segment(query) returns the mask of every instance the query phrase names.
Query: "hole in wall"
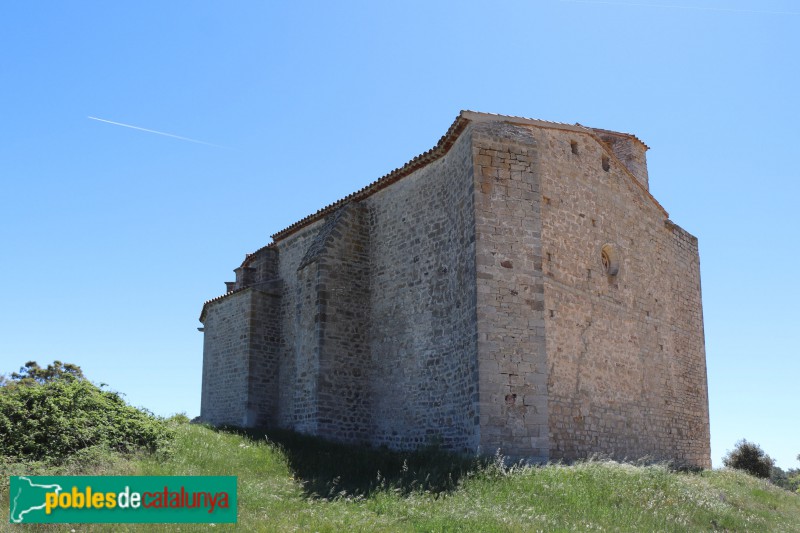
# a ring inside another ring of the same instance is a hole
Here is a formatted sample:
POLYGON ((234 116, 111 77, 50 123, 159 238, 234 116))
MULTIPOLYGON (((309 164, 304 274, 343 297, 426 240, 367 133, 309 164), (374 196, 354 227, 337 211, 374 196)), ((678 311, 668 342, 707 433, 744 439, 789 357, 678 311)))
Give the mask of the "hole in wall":
POLYGON ((604 171, 608 172, 610 169, 610 161, 608 157, 603 155, 602 160, 602 167, 604 171))
POLYGON ((578 143, 575 141, 570 141, 570 145, 572 154, 577 155, 578 155, 578 143))

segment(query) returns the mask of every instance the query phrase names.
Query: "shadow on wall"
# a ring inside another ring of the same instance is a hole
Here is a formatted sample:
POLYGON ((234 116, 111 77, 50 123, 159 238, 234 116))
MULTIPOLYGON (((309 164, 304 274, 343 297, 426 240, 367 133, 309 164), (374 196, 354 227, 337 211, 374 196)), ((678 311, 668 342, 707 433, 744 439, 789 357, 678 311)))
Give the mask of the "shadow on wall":
POLYGON ((303 484, 306 495, 316 498, 329 499, 347 496, 369 496, 372 492, 388 489, 396 490, 403 494, 421 490, 437 495, 455 490, 461 477, 489 469, 495 458, 482 458, 457 455, 433 445, 415 452, 399 452, 331 442, 326 440, 285 430, 263 430, 226 427, 216 430, 245 436, 255 442, 263 443, 265 439, 278 447, 284 452, 295 475, 303 484))

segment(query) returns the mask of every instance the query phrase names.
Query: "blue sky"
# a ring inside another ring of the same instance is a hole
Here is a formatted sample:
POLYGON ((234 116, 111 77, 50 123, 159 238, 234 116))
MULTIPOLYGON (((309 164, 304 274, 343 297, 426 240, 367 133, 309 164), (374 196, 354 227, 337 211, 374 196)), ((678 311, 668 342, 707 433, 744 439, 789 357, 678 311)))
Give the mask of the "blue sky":
POLYGON ((799 466, 800 440, 798 328, 798 192, 800 4, 786 0, 695 0, 430 2, 99 1, 47 2, 34 0, 0 5, 0 279, 4 280, 0 309, 0 372, 11 372, 31 358, 43 363, 57 359, 80 364, 90 378, 125 393, 129 401, 163 415, 199 412, 202 341, 198 319, 202 301, 221 294, 244 255, 268 243, 271 234, 377 178, 433 146, 461 109, 525 116, 632 132, 652 147, 648 154, 651 190, 675 221, 700 239, 714 465, 740 437, 756 441, 785 468, 799 466), (91 120, 91 116, 198 140, 201 144, 91 120))

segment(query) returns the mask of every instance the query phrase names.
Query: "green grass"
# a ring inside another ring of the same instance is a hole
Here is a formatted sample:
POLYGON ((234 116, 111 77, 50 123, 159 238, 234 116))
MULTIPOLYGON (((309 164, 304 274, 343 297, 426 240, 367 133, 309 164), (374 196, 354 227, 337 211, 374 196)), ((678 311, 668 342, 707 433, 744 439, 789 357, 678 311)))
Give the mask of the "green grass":
MULTIPOLYGON (((501 461, 465 459, 430 449, 413 455, 337 445, 289 433, 249 434, 219 431, 196 425, 179 424, 173 450, 169 456, 124 457, 101 450, 91 450, 58 467, 0 461, 3 480, 0 490, 0 529, 69 531, 72 526, 8 526, 8 476, 21 474, 98 475, 238 475, 239 509, 237 526, 217 524, 214 530, 271 531, 708 531, 800 531, 800 496, 735 471, 674 472, 663 466, 635 466, 602 461, 540 467, 505 467, 501 461)), ((141 526, 116 524, 78 526, 75 531, 209 531, 209 525, 141 526)))

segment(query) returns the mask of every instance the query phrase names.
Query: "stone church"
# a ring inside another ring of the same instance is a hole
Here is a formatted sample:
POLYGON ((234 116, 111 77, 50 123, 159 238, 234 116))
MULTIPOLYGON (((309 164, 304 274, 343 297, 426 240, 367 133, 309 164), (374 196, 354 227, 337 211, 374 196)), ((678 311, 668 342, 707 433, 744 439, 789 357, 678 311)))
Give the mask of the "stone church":
POLYGON ((204 344, 201 420, 211 424, 287 428, 344 442, 409 449, 432 443, 457 451, 504 455, 538 461, 575 459, 598 453, 621 459, 648 458, 710 468, 708 399, 697 239, 670 220, 666 211, 650 193, 644 143, 629 133, 464 110, 433 148, 367 186, 275 233, 267 246, 245 256, 225 294, 204 303, 201 315, 204 344))

